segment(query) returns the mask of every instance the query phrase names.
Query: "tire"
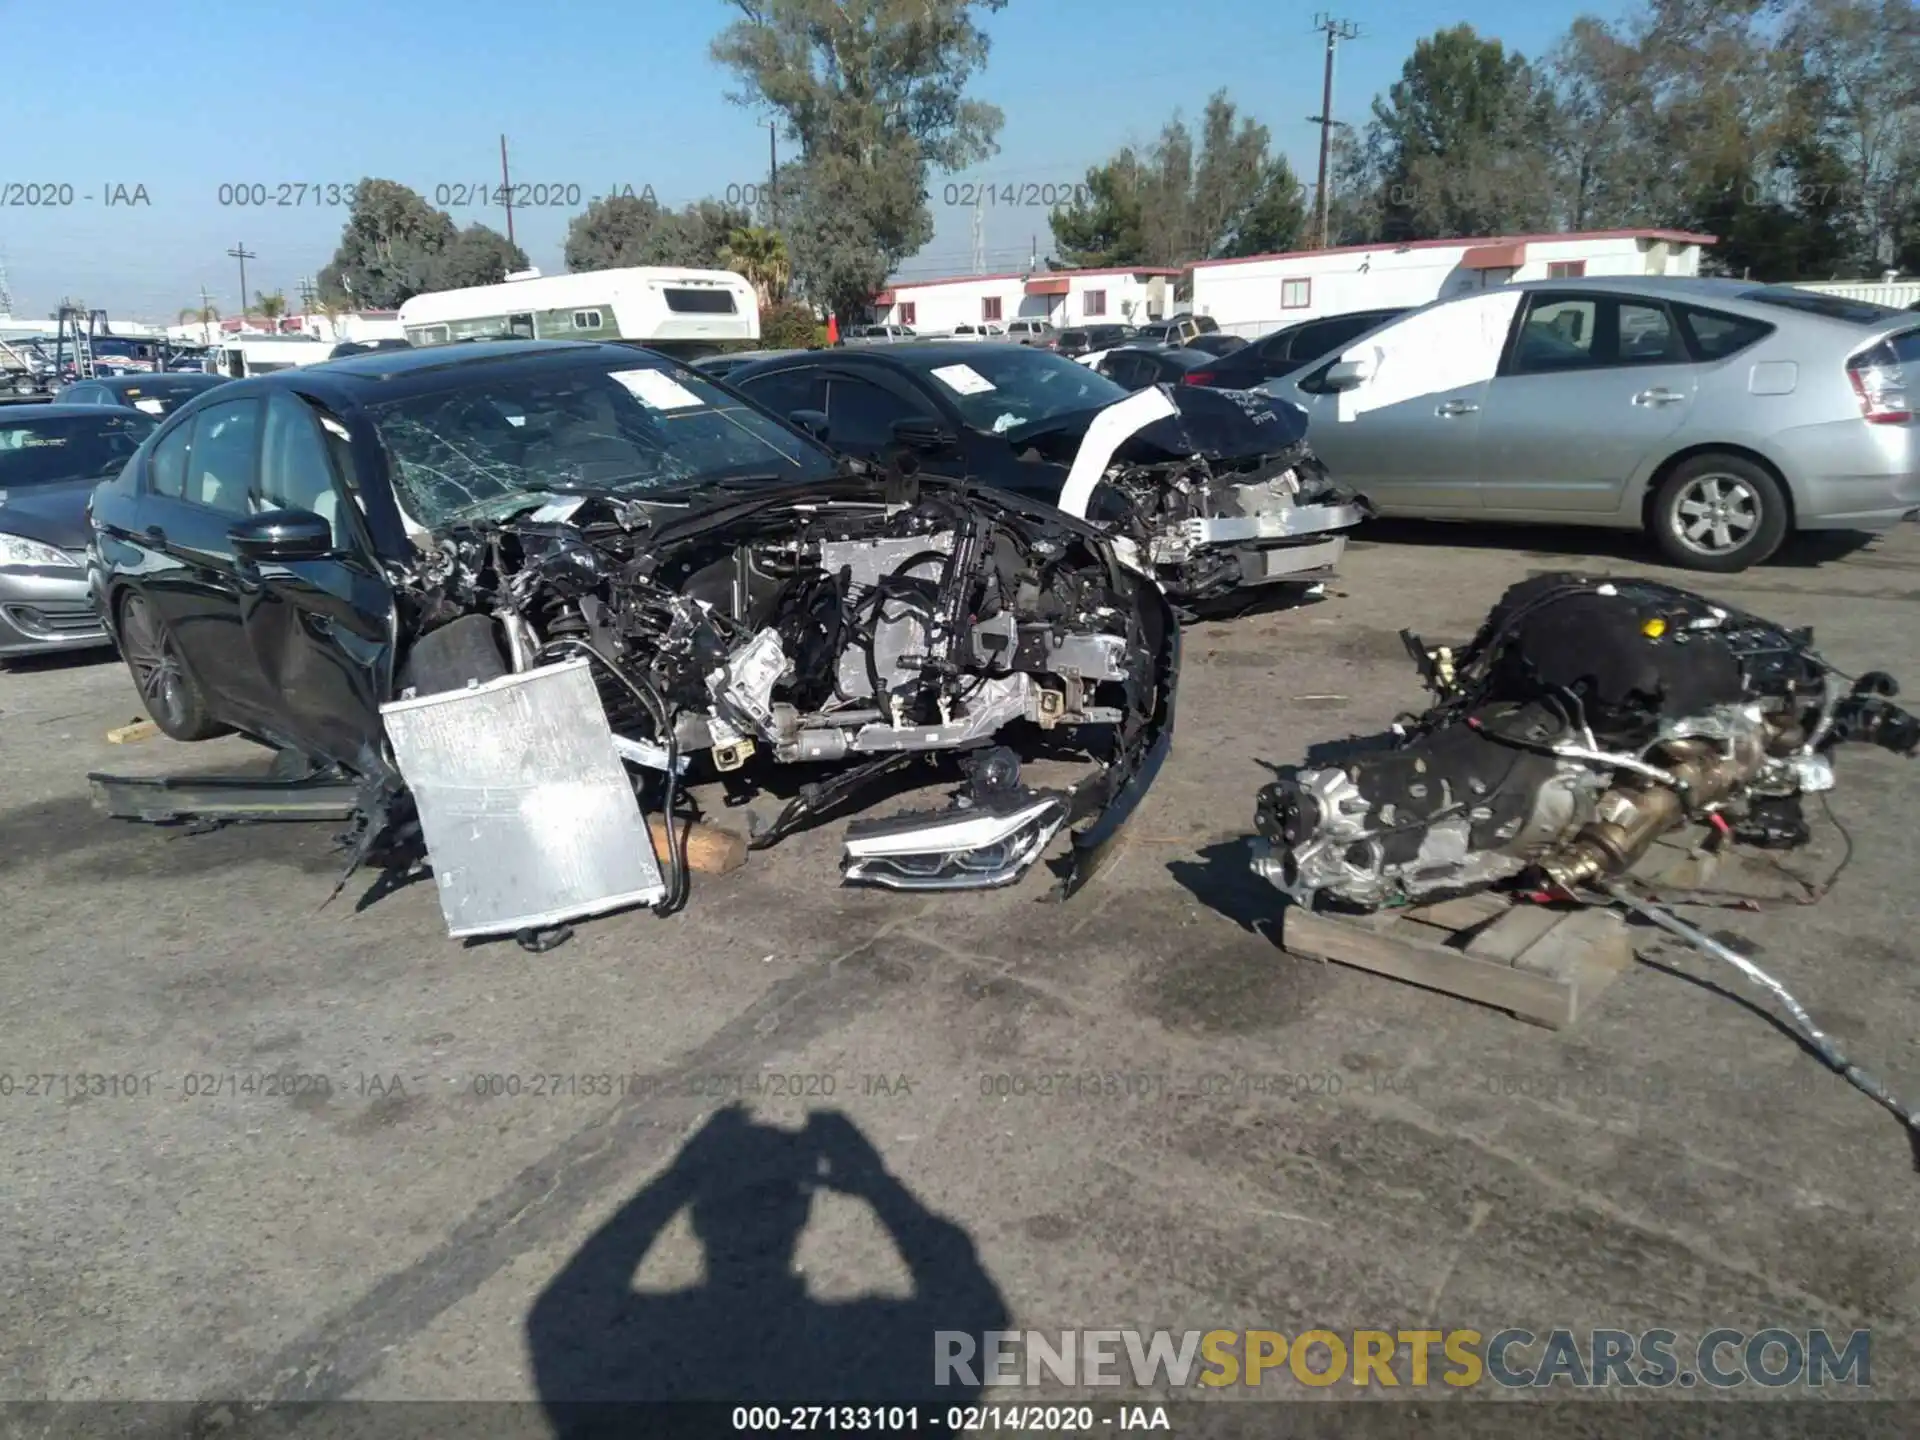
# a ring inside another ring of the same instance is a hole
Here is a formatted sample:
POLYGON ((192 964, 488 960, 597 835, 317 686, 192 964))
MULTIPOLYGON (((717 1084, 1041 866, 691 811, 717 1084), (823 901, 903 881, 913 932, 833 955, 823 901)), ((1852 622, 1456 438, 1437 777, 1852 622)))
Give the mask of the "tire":
POLYGON ((1669 562, 1688 570, 1734 574, 1766 561, 1780 548, 1789 531, 1789 504, 1781 483, 1761 465, 1730 452, 1710 452, 1687 459, 1662 481, 1650 505, 1648 528, 1656 547, 1669 562))
POLYGON ((465 615, 420 637, 414 644, 401 673, 397 689, 403 693, 410 688, 421 696, 466 688, 470 681, 485 682, 507 674, 510 670, 501 649, 495 622, 485 615, 465 615))
POLYGON ((225 734, 231 728, 213 719, 198 685, 182 663, 177 645, 149 600, 137 592, 130 592, 119 601, 120 652, 138 689, 146 712, 161 732, 180 742, 196 742, 225 734))

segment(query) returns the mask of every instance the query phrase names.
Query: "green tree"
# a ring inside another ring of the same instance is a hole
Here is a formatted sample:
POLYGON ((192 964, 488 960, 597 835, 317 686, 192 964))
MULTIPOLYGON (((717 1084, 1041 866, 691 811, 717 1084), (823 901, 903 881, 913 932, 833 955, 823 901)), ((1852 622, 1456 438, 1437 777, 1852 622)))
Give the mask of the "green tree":
POLYGON ((965 98, 967 83, 986 60, 990 45, 975 16, 1004 9, 1005 0, 729 0, 740 16, 713 42, 712 53, 738 80, 735 102, 775 112, 801 156, 779 176, 776 221, 788 239, 795 276, 810 296, 846 316, 862 310, 896 265, 930 239, 933 227, 925 196, 928 171, 956 171, 992 155, 1002 118, 998 108, 965 98))
POLYGON ((1067 268, 1090 268, 1151 263, 1143 218, 1141 161, 1131 148, 1123 148, 1111 161, 1087 170, 1083 189, 1070 204, 1053 210, 1050 223, 1059 258, 1067 268))
POLYGON ((1553 221, 1554 167, 1545 139, 1556 126, 1552 91, 1524 58, 1462 23, 1420 40, 1386 95, 1375 99, 1365 144, 1381 196, 1382 240, 1479 236, 1546 229, 1553 221))
POLYGON ((256 292, 255 305, 262 317, 271 324, 277 321, 287 313, 287 302, 283 291, 277 290, 273 292, 256 292))
POLYGON ((1304 193, 1285 157, 1273 153, 1268 128, 1240 115, 1222 90, 1209 98, 1197 137, 1176 114, 1144 157, 1128 147, 1086 173, 1085 198, 1053 212, 1052 228, 1062 261, 1070 266, 1173 265, 1197 259, 1234 257, 1290 249, 1302 240, 1305 218, 1304 193))
POLYGON ((746 211, 711 199, 699 200, 677 213, 663 207, 649 190, 641 195, 619 194, 596 201, 570 223, 564 250, 565 263, 571 272, 653 265, 668 265, 719 268, 730 234, 750 222, 746 211))
POLYGON ((769 349, 791 349, 814 348, 817 344, 818 323, 810 306, 794 302, 780 302, 763 308, 760 317, 760 346, 769 349))
POLYGON ((643 196, 612 195, 593 202, 570 222, 563 254, 568 271, 573 272, 665 263, 668 243, 664 232, 672 228, 672 218, 650 193, 643 196))
POLYGON ((458 232, 439 253, 430 273, 436 289, 449 289, 501 283, 509 272, 528 268, 529 260, 524 250, 498 232, 477 222, 458 232))
POLYGON ((771 228, 744 226, 732 231, 719 258, 720 267, 735 271, 755 286, 763 312, 784 300, 791 277, 791 263, 784 238, 771 228))
POLYGON ((435 289, 435 264, 457 234, 450 215, 433 207, 410 188, 388 180, 368 179, 360 184, 332 262, 321 270, 317 283, 325 292, 345 294, 357 308, 394 309, 413 295, 435 289))

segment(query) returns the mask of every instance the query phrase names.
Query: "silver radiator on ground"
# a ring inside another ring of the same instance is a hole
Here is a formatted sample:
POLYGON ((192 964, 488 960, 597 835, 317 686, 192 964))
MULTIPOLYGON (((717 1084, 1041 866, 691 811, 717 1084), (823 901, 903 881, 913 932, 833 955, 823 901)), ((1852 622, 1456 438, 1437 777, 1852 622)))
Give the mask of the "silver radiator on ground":
POLYGON ((467 688, 392 702, 381 711, 397 764, 415 800, 449 932, 454 937, 507 934, 658 901, 667 891, 646 824, 585 659, 515 673, 467 688))

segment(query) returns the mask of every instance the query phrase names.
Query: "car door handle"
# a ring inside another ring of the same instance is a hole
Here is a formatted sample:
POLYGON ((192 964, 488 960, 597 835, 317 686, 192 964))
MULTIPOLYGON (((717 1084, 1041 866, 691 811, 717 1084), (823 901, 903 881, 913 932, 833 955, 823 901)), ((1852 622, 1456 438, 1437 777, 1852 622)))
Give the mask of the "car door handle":
POLYGON ((1661 388, 1655 388, 1640 392, 1633 396, 1632 403, 1638 406, 1662 406, 1683 401, 1687 398, 1683 393, 1661 388))
POLYGON ((1435 413, 1439 416, 1448 418, 1477 413, 1479 407, 1471 402, 1454 400, 1446 402, 1437 407, 1435 413))

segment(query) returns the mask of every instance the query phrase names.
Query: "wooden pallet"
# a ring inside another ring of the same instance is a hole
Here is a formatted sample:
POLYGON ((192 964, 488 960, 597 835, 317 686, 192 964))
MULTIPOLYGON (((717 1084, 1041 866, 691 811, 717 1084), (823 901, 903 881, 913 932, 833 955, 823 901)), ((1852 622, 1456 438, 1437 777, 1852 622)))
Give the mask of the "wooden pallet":
POLYGON ((1414 908, 1349 918, 1289 907, 1282 918, 1280 942, 1286 950, 1303 957, 1346 964, 1510 1012, 1519 1019, 1554 1029, 1568 1027, 1633 960, 1633 947, 1620 915, 1601 908, 1565 908, 1516 902, 1503 895, 1480 894, 1414 908))

